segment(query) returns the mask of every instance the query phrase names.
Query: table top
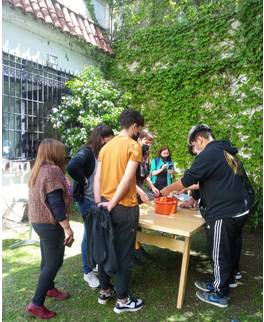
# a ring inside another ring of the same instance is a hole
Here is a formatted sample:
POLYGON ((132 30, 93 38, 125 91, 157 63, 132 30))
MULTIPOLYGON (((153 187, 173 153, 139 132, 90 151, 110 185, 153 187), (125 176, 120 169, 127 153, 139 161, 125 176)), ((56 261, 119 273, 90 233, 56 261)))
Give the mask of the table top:
POLYGON ((151 202, 150 205, 142 204, 140 206, 140 212, 139 225, 140 227, 150 229, 156 231, 164 232, 181 236, 189 237, 203 225, 205 221, 201 216, 199 210, 182 209, 178 206, 176 214, 170 215, 161 215, 155 214, 154 202, 151 202))

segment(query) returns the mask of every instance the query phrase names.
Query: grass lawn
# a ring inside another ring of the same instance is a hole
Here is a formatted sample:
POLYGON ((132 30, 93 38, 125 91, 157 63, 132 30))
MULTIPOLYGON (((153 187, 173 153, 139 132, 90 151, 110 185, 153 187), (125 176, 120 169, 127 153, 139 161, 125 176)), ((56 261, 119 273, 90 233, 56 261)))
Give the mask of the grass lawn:
MULTIPOLYGON (((132 271, 130 288, 131 294, 143 298, 146 304, 142 310, 136 313, 125 313, 118 315, 113 312, 114 301, 104 306, 97 303, 98 292, 90 289, 82 279, 80 249, 80 244, 82 233, 82 224, 75 220, 73 224, 76 240, 71 249, 67 249, 64 264, 56 279, 58 287, 71 292, 72 297, 64 302, 57 302, 52 299, 47 299, 45 304, 48 308, 57 312, 58 316, 51 321, 102 322, 130 321, 141 322, 154 321, 158 322, 165 321, 229 321, 233 319, 241 321, 262 321, 262 231, 250 232, 246 227, 244 235, 244 243, 241 261, 242 279, 240 285, 231 291, 231 302, 229 308, 225 309, 218 308, 199 301, 195 295, 194 281, 207 278, 210 271, 210 263, 207 257, 205 237, 202 230, 193 237, 185 301, 182 310, 176 310, 176 301, 180 271, 181 255, 168 250, 148 246, 144 247, 151 256, 153 260, 145 260, 142 266, 136 266, 132 271)), ((8 247, 18 240, 26 237, 25 233, 14 232, 3 236, 3 321, 34 321, 35 319, 27 316, 24 310, 26 305, 32 298, 36 284, 39 270, 40 252, 38 246, 26 246, 14 249, 8 247)))

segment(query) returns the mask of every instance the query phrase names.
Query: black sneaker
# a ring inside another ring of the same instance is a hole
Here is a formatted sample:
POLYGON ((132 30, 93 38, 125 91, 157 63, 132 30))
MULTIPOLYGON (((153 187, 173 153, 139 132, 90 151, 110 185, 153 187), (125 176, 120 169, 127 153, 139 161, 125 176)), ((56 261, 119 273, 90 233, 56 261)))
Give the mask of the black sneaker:
POLYGON ((110 299, 116 297, 116 292, 112 287, 109 292, 103 291, 105 290, 100 290, 99 296, 98 298, 98 302, 99 304, 103 304, 103 305, 107 303, 110 299))
POLYGON ((114 311, 115 313, 119 314, 123 312, 135 312, 143 308, 144 304, 144 301, 141 299, 135 299, 129 296, 126 303, 124 303, 117 301, 115 306, 114 311))
POLYGON ((236 279, 235 278, 233 279, 229 282, 229 287, 232 288, 236 288, 238 285, 238 283, 236 279))
POLYGON ((240 280, 242 277, 242 275, 240 271, 239 271, 235 273, 234 277, 236 280, 240 280))

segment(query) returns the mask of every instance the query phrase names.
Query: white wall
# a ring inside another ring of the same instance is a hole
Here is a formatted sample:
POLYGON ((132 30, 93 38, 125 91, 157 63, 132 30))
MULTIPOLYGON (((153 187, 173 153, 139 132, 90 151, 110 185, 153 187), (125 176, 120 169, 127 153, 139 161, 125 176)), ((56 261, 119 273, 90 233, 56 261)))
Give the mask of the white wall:
POLYGON ((22 58, 37 61, 45 65, 46 65, 48 55, 52 55, 58 57, 58 65, 55 69, 62 69, 68 72, 73 73, 81 72, 85 65, 92 65, 93 61, 79 45, 77 40, 67 34, 63 33, 56 29, 44 23, 39 20, 35 20, 31 15, 24 15, 19 10, 15 10, 5 5, 2 8, 2 41, 3 51, 8 52, 22 58))
POLYGON ((91 18, 85 2, 85 0, 57 0, 59 3, 70 9, 74 12, 81 15, 86 18, 90 19, 91 18))
POLYGON ((110 20, 109 11, 109 5, 103 0, 93 0, 94 9, 96 18, 98 22, 103 28, 108 29, 109 29, 110 23, 109 18, 110 20))

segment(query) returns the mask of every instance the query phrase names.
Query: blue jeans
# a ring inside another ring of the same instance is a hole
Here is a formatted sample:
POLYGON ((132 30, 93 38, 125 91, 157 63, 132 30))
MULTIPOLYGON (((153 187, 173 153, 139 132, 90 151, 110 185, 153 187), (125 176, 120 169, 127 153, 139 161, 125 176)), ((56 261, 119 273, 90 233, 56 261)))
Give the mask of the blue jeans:
MULTIPOLYGON (((82 269, 84 274, 86 274, 92 271, 94 269, 88 266, 88 253, 87 236, 85 226, 84 228, 84 232, 82 241, 81 245, 82 265, 82 269)), ((76 203, 79 211, 83 218, 83 220, 84 220, 88 210, 94 203, 90 200, 86 198, 82 199, 84 200, 80 200, 76 203)))

